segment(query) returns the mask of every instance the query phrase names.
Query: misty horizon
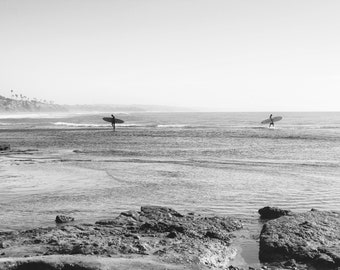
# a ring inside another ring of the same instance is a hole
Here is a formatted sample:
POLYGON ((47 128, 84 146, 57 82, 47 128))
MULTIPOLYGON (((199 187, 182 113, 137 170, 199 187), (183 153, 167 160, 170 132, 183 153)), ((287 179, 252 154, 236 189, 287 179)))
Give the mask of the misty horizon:
MULTIPOLYGON (((129 109, 134 108, 138 110, 168 112, 229 112, 250 113, 252 112, 257 113, 266 112, 264 113, 297 112, 306 113, 321 112, 319 113, 326 112, 336 112, 334 113, 340 112, 340 110, 302 110, 298 111, 290 110, 272 111, 268 110, 229 110, 225 108, 194 107, 184 106, 177 106, 157 104, 133 104, 135 103, 127 104, 121 104, 99 103, 86 103, 82 104, 70 103, 64 103, 58 104, 51 100, 50 101, 42 99, 36 98, 31 98, 23 95, 16 97, 11 97, 4 95, 0 89, 0 97, 2 97, 16 101, 37 101, 43 103, 61 106, 72 110, 76 109, 80 109, 84 111, 88 108, 88 113, 96 109, 102 110, 107 109, 129 109)), ((19 110, 18 112, 23 112, 19 110)), ((7 112, 10 113, 10 111, 7 112)))

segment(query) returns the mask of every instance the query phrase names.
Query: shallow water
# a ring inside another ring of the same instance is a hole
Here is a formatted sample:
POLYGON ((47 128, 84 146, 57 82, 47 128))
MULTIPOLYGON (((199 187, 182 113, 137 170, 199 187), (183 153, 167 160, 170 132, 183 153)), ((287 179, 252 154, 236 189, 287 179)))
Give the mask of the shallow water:
POLYGON ((145 204, 169 205, 180 211, 196 211, 206 214, 236 215, 258 219, 257 210, 263 206, 270 205, 303 211, 313 208, 328 210, 340 210, 340 113, 279 113, 285 118, 273 130, 259 124, 268 115, 261 113, 140 113, 120 114, 115 117, 126 120, 124 124, 118 126, 115 134, 101 118, 110 114, 65 114, 37 116, 0 116, 0 142, 9 142, 14 150, 36 149, 30 152, 0 155, 0 208, 2 212, 0 219, 0 229, 26 228, 52 224, 57 213, 69 214, 82 221, 91 221, 112 216, 123 210, 136 209, 145 204))

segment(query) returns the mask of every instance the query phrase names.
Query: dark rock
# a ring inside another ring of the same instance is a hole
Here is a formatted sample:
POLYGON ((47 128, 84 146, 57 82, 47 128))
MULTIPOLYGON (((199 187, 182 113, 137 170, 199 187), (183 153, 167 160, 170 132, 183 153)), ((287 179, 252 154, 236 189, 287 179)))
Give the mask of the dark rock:
POLYGON ((285 210, 275 207, 271 207, 267 206, 267 207, 262 208, 258 210, 258 212, 260 215, 262 219, 275 219, 280 217, 283 216, 292 214, 293 213, 289 210, 285 210))
POLYGON ((0 248, 3 248, 1 249, 6 248, 7 248, 11 246, 9 242, 10 241, 0 241, 0 248))
POLYGON ((170 232, 167 236, 169 238, 175 238, 179 235, 174 231, 170 232))
POLYGON ((225 269, 230 270, 243 270, 241 268, 233 266, 234 265, 231 265, 225 269))
POLYGON ((144 215, 149 217, 150 218, 157 218, 155 219, 164 218, 172 218, 172 216, 177 217, 183 217, 183 215, 171 208, 158 206, 142 206, 141 209, 141 211, 144 215))
POLYGON ((0 151, 6 151, 10 150, 10 144, 6 143, 0 143, 0 151))
POLYGON ((230 239, 229 235, 225 233, 222 231, 207 231, 205 235, 206 237, 211 238, 219 239, 224 241, 229 242, 230 240, 230 239))
POLYGON ((176 224, 172 222, 162 220, 162 221, 155 222, 149 223, 151 222, 146 222, 141 225, 139 229, 140 229, 141 232, 149 232, 147 233, 154 232, 163 233, 175 231, 180 233, 184 233, 185 229, 184 227, 179 224, 176 224))
POLYGON ((335 263, 334 259, 330 256, 324 253, 320 254, 315 260, 315 264, 317 265, 321 265, 327 267, 325 266, 331 267, 335 265, 335 263))
POLYGON ((74 218, 69 216, 59 215, 57 215, 55 221, 55 222, 60 224, 61 223, 66 223, 74 221, 74 218))
POLYGON ((100 225, 109 226, 107 225, 117 226, 121 225, 121 221, 120 223, 117 219, 106 219, 104 220, 96 221, 95 225, 96 224, 100 225))
POLYGON ((294 259, 290 259, 292 260, 289 260, 283 263, 282 265, 288 267, 288 266, 291 267, 296 267, 297 265, 295 260, 294 259))
POLYGON ((139 220, 139 218, 140 214, 136 211, 133 211, 129 210, 131 211, 122 212, 120 215, 133 218, 133 219, 138 220, 139 220))
POLYGON ((135 239, 139 240, 140 238, 138 235, 129 233, 125 233, 124 236, 127 237, 131 237, 135 239))
POLYGON ((260 237, 260 260, 264 262, 280 261, 294 259, 300 262, 322 265, 326 267, 340 267, 340 213, 336 212, 320 211, 308 211, 310 212, 281 217, 277 219, 269 221, 263 226, 260 237))

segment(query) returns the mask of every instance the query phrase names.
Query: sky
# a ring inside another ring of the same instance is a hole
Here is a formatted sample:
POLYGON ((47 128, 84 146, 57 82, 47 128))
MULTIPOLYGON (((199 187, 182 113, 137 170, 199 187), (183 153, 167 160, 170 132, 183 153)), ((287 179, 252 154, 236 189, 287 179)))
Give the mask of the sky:
POLYGON ((340 111, 340 1, 334 0, 113 0, 0 0, 0 95, 10 96, 10 89, 29 97, 50 100, 60 104, 147 104, 190 107, 229 111, 340 111))

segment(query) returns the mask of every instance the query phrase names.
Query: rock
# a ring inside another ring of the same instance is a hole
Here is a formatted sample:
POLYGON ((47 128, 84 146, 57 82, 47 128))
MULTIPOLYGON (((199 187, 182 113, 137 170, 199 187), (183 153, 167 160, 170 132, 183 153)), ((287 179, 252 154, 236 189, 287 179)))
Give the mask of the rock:
POLYGON ((280 217, 283 216, 292 214, 293 213, 289 210, 285 210, 275 207, 271 207, 267 206, 267 207, 262 208, 258 210, 258 212, 260 215, 262 219, 275 219, 280 217))
POLYGON ((11 246, 9 242, 10 241, 0 241, 0 248, 5 249, 3 248, 7 248, 11 246))
POLYGON ((169 238, 175 238, 179 235, 174 231, 170 232, 167 236, 169 238))
POLYGON ((171 232, 176 231, 174 232, 184 233, 185 229, 185 227, 181 225, 177 224, 172 221, 160 220, 162 221, 150 222, 146 222, 142 224, 141 225, 139 228, 140 231, 149 233, 153 232, 164 233, 171 232))
POLYGON ((300 262, 322 265, 331 268, 340 267, 340 212, 318 211, 309 211, 309 212, 284 216, 274 220, 269 221, 263 226, 260 237, 260 260, 264 262, 270 262, 295 259, 300 262))
POLYGON ((150 218, 155 218, 157 219, 162 217, 163 218, 171 218, 172 216, 179 217, 183 217, 183 215, 171 208, 158 206, 143 206, 142 205, 141 210, 142 213, 150 218))
POLYGON ((103 219, 105 220, 96 221, 95 225, 96 224, 106 226, 112 225, 113 226, 118 226, 122 223, 120 222, 116 219, 103 219))
POLYGON ((119 215, 130 217, 136 220, 140 220, 139 219, 140 214, 136 211, 131 211, 132 210, 124 212, 123 212, 119 215))
POLYGON ((283 266, 296 267, 297 265, 295 260, 294 259, 290 259, 292 260, 289 260, 283 263, 283 266))
POLYGON ((228 234, 227 234, 222 231, 207 231, 205 235, 206 237, 211 238, 219 239, 223 241, 229 242, 230 240, 230 238, 228 234))
POLYGON ((0 151, 6 151, 10 150, 10 144, 6 143, 0 143, 0 151))
POLYGON ((55 222, 60 224, 61 223, 68 223, 74 221, 74 218, 69 216, 59 215, 57 215, 55 221, 55 222))
POLYGON ((324 253, 320 254, 316 259, 316 263, 314 264, 318 265, 319 263, 319 265, 328 266, 330 267, 335 264, 335 263, 334 259, 330 256, 324 253))

